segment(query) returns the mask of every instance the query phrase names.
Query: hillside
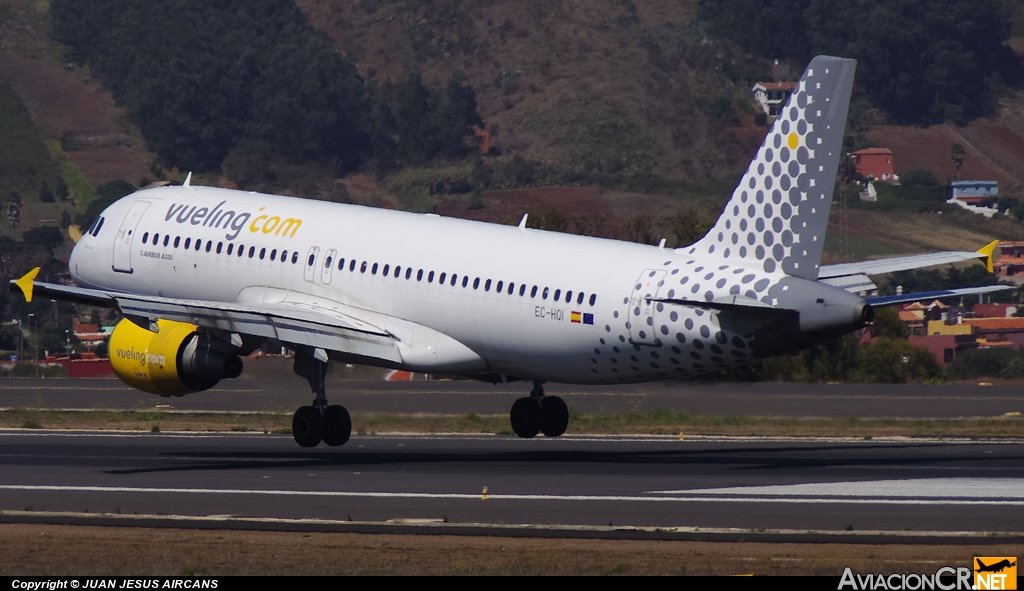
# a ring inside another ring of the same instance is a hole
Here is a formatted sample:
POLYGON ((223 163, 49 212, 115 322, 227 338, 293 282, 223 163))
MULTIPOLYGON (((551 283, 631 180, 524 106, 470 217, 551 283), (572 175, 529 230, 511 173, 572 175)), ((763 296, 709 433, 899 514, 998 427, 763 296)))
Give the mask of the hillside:
POLYGON ((631 163, 638 159, 651 159, 651 172, 696 185, 725 177, 741 166, 761 138, 729 131, 739 126, 743 113, 750 128, 752 110, 748 105, 749 85, 735 74, 736 82, 721 72, 730 54, 693 22, 697 1, 668 2, 661 0, 616 1, 558 0, 473 2, 468 0, 443 0, 421 3, 362 1, 297 0, 312 25, 329 35, 337 49, 353 59, 361 75, 375 84, 403 80, 411 73, 421 73, 427 82, 446 81, 456 70, 464 73, 477 95, 480 113, 492 143, 501 151, 548 163, 580 161, 603 149, 606 158, 631 163))

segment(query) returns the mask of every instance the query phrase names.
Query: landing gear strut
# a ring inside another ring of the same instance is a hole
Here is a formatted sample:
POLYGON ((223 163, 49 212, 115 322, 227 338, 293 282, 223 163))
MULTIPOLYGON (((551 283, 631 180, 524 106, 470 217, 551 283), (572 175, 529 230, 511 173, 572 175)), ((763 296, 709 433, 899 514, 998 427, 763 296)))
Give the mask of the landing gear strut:
POLYGON ((533 389, 530 396, 517 399, 511 408, 510 420, 513 431, 520 437, 531 438, 542 432, 549 437, 556 437, 562 435, 567 428, 569 417, 568 408, 562 399, 556 396, 545 396, 542 385, 543 381, 535 380, 533 389))
POLYGON ((327 363, 325 354, 318 356, 316 350, 301 346, 296 352, 293 369, 296 374, 307 379, 312 391, 316 397, 311 406, 300 407, 294 414, 292 426, 293 436, 298 444, 303 447, 316 447, 321 441, 330 446, 340 446, 347 442, 351 433, 351 421, 349 413, 342 405, 328 405, 325 393, 325 382, 327 363))

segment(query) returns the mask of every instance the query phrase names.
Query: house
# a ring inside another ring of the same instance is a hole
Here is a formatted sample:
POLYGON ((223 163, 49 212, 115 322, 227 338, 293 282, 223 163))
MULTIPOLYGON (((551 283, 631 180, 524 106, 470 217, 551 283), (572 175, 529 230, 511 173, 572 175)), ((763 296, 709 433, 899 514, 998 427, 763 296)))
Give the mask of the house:
POLYGON ((998 199, 998 181, 971 180, 969 181, 954 181, 950 183, 952 190, 952 198, 960 201, 969 205, 980 206, 987 206, 994 202, 998 199))
POLYGON ((786 102, 796 87, 796 83, 790 82, 759 82, 754 85, 753 89, 754 99, 758 103, 765 113, 771 116, 776 116, 779 110, 786 102))
POLYGON ((999 259, 993 265, 994 272, 1005 277, 1011 277, 1019 275, 1024 275, 1024 242, 1018 241, 1001 241, 998 245, 1001 255, 999 259))
POLYGON ((895 175, 893 165, 893 154, 888 148, 868 148, 852 153, 851 155, 857 174, 866 179, 879 180, 895 180, 895 175))

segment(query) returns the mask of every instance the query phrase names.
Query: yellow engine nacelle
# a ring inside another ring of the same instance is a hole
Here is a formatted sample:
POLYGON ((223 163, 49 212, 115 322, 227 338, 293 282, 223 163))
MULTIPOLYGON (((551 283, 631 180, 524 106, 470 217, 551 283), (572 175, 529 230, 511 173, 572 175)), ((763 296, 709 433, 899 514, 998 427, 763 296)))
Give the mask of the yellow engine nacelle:
POLYGON ((118 323, 111 335, 109 342, 109 354, 115 374, 125 383, 143 391, 164 396, 178 396, 211 388, 224 378, 234 378, 241 374, 242 362, 238 356, 215 348, 209 335, 197 331, 196 325, 166 320, 158 320, 159 332, 155 333, 140 327, 127 318, 118 323))

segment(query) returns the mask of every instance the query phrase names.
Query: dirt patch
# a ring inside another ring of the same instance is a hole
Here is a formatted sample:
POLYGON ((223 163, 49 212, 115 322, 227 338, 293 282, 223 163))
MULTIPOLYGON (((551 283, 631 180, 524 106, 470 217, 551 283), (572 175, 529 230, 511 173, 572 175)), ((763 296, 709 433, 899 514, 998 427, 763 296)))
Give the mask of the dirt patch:
POLYGON ((473 575, 723 575, 738 574, 839 576, 848 565, 857 573, 934 573, 940 566, 968 566, 974 555, 1014 556, 1020 548, 1010 545, 884 545, 552 539, 418 535, 225 531, 8 524, 0 525, 0 544, 5 550, 0 560, 0 575, 82 575, 148 575, 167 576, 194 574, 206 576, 255 575, 437 575, 448 574, 473 575))
POLYGON ((893 152, 893 165, 897 174, 903 174, 910 170, 919 169, 931 171, 941 183, 955 179, 956 169, 951 157, 951 148, 954 143, 960 143, 964 148, 966 154, 960 172, 960 179, 982 179, 999 181, 1001 188, 1020 183, 1018 179, 997 165, 951 127, 946 124, 923 128, 887 126, 868 131, 866 136, 880 147, 887 148, 893 152))
POLYGON ((970 145, 980 151, 990 160, 1008 174, 1015 178, 1016 182, 1004 187, 1010 190, 1019 190, 1024 182, 1024 140, 1011 130, 1003 126, 995 124, 989 121, 976 121, 964 128, 958 128, 960 135, 968 141, 970 145))

